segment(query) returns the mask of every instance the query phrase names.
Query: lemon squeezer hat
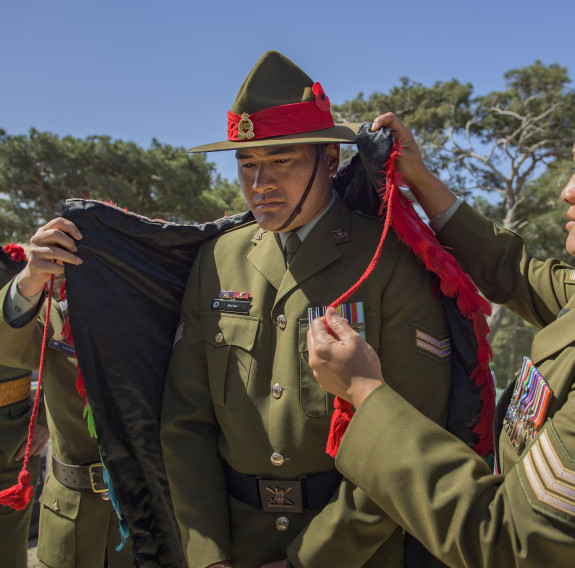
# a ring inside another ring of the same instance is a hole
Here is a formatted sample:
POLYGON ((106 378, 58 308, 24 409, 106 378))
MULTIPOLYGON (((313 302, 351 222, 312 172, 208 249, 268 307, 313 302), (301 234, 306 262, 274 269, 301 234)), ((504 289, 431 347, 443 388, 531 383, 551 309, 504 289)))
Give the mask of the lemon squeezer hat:
POLYGON ((243 147, 252 147, 277 146, 298 144, 355 143, 360 123, 335 124, 330 109, 330 102, 319 82, 315 82, 288 58, 276 51, 268 51, 258 61, 242 84, 231 109, 228 113, 228 140, 191 148, 188 152, 200 152, 234 150, 243 147))

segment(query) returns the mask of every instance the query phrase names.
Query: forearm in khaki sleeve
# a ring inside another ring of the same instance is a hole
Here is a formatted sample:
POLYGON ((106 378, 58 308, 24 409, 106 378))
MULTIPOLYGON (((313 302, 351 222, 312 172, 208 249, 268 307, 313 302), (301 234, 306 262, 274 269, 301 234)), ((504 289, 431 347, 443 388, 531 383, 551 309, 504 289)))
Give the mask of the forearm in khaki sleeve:
POLYGON ((419 540, 436 556, 446 564, 456 566, 519 566, 523 567, 558 566, 557 558, 568 558, 574 546, 568 523, 557 523, 555 519, 535 511, 524 489, 526 479, 522 464, 530 452, 525 453, 506 477, 491 474, 485 462, 463 443, 423 416, 388 386, 384 385, 375 390, 364 402, 354 417, 345 435, 336 460, 337 467, 344 475, 357 484, 391 517, 419 540))
MULTIPOLYGON (((32 370, 38 369, 43 333, 43 323, 39 323, 38 312, 31 318, 26 318, 26 322, 16 326, 8 320, 5 311, 5 303, 10 290, 10 284, 7 284, 0 292, 0 345, 0 363, 8 366, 32 370)), ((57 313, 52 313, 53 317, 57 317, 57 313)), ((42 319, 45 312, 41 310, 42 319)))
POLYGON ((4 311, 6 319, 11 325, 18 321, 23 325, 35 318, 38 306, 42 297, 42 290, 32 298, 26 298, 19 293, 17 284, 18 278, 13 279, 10 285, 9 291, 6 295, 4 303, 4 311))
POLYGON ((476 285, 490 301, 504 305, 519 316, 538 327, 543 327, 554 321, 559 311, 564 307, 575 292, 575 286, 565 286, 566 276, 571 273, 572 267, 555 259, 540 261, 530 256, 521 237, 513 232, 499 228, 489 219, 482 215, 466 203, 463 203, 437 236, 440 241, 455 257, 461 266, 470 276, 476 285))

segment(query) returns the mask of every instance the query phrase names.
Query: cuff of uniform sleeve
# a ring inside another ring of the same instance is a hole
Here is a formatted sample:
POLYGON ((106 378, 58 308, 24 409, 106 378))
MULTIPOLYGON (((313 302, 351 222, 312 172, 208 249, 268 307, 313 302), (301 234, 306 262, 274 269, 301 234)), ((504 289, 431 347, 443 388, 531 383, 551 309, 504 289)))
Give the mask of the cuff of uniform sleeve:
POLYGON ((27 298, 21 295, 17 287, 18 276, 11 283, 8 292, 5 297, 3 309, 4 318, 10 326, 18 328, 23 327, 35 319, 44 296, 44 289, 33 297, 27 298))
POLYGON ((12 282, 9 293, 6 298, 5 308, 5 313, 9 322, 15 320, 24 314, 34 309, 38 304, 42 295, 43 291, 39 291, 35 296, 29 298, 25 297, 19 292, 17 284, 18 280, 17 276, 12 282))
POLYGON ((453 204, 445 211, 441 213, 430 219, 429 224, 430 227, 436 234, 441 231, 457 210, 463 202, 462 198, 457 197, 453 204))
POLYGON ((286 564, 286 568, 295 568, 295 567, 288 558, 286 564))

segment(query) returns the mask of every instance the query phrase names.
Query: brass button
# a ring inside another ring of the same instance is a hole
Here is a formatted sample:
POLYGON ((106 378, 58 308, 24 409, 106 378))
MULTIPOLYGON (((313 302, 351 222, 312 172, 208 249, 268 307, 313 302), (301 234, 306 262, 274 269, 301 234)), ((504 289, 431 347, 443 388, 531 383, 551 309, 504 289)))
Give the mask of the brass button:
POLYGON ((56 511, 60 511, 58 510, 60 509, 58 500, 56 500, 58 499, 54 500, 53 506, 56 511))
POLYGON ((221 333, 216 334, 215 339, 215 340, 217 343, 221 343, 223 341, 224 337, 223 333, 219 332, 221 333))
POLYGON ((276 529, 281 532, 284 532, 288 530, 289 526, 289 519, 285 517, 281 516, 283 517, 278 517, 276 520, 276 529))
POLYGON ((275 452, 271 455, 270 459, 271 463, 275 466, 279 466, 278 467, 283 465, 285 461, 285 458, 280 454, 275 452))
POLYGON ((276 320, 276 323, 279 328, 283 330, 286 328, 287 323, 287 319, 285 315, 282 314, 278 316, 276 320))
POLYGON ((272 387, 271 392, 272 396, 276 399, 277 399, 281 398, 284 389, 279 383, 275 383, 272 387))

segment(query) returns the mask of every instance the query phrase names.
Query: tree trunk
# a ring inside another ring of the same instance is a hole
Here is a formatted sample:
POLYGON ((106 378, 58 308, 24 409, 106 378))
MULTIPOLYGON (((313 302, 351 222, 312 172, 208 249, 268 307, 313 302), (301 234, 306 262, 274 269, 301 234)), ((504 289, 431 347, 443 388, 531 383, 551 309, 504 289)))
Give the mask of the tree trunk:
POLYGON ((512 329, 510 337, 510 345, 509 366, 507 380, 506 385, 513 381, 515 376, 517 364, 517 352, 518 330, 518 325, 519 317, 516 315, 512 315, 512 329))
POLYGON ((488 340, 491 344, 501 324, 503 318, 507 310, 504 306, 497 304, 492 304, 492 314, 488 319, 488 323, 490 330, 490 332, 487 337, 488 340))

